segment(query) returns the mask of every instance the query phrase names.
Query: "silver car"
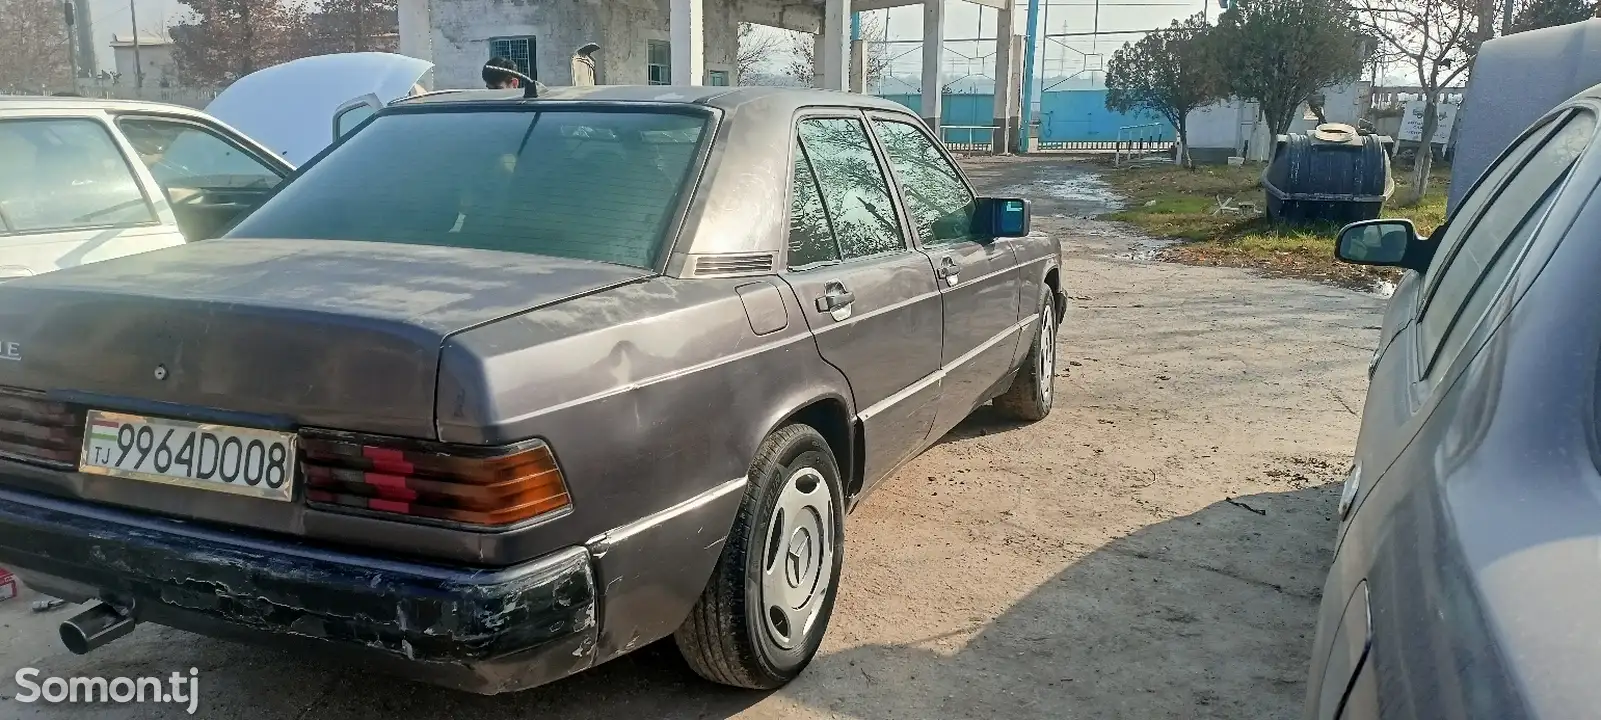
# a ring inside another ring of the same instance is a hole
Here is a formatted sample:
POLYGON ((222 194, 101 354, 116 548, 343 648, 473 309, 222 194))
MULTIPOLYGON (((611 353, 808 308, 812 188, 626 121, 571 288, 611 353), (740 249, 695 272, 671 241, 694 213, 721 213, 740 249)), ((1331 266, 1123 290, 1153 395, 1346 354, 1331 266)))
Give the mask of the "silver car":
POLYGON ((160 103, 63 97, 0 97, 0 157, 6 162, 0 177, 0 281, 217 237, 233 222, 263 202, 295 166, 310 159, 386 101, 414 93, 416 80, 433 65, 425 61, 387 53, 345 53, 306 58, 254 72, 231 85, 203 111, 160 103))
POLYGON ((309 164, 224 237, 0 284, 0 380, 0 562, 48 593, 95 604, 60 628, 69 649, 88 653, 145 620, 217 635, 285 639, 365 659, 429 681, 486 694, 530 687, 580 671, 670 635, 702 676, 731 685, 772 689, 794 678, 818 651, 834 605, 844 554, 844 515, 897 469, 985 402, 1018 419, 1038 420, 1052 409, 1057 322, 1065 303, 1059 242, 1031 231, 1026 199, 978 197, 934 135, 902 106, 862 95, 762 88, 595 87, 552 89, 533 100, 505 90, 435 94, 388 105, 309 164))
POLYGON ((1601 85, 1553 109, 1513 142, 1462 197, 1444 225, 1423 239, 1406 220, 1374 220, 1344 228, 1336 253, 1347 262, 1405 269, 1384 319, 1352 468, 1340 497, 1337 553, 1325 585, 1312 654, 1305 720, 1404 718, 1579 718, 1596 716, 1595 674, 1601 665, 1594 604, 1601 586, 1601 442, 1597 379, 1601 374, 1601 315, 1595 304, 1601 257, 1595 238, 1601 223, 1601 155, 1595 142, 1601 110, 1601 85))

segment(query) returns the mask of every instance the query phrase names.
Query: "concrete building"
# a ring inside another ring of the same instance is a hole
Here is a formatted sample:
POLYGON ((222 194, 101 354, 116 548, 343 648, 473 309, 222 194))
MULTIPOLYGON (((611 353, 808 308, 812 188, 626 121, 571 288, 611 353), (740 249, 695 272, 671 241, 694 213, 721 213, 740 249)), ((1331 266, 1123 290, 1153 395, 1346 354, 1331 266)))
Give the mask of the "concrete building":
MULTIPOLYGON (((138 64, 143 70, 142 82, 145 87, 165 87, 177 84, 173 63, 173 42, 167 38, 141 32, 138 36, 138 64)), ((113 34, 111 42, 115 71, 120 75, 119 83, 132 86, 138 81, 136 77, 135 46, 133 34, 113 34)))
MULTIPOLYGON (((862 92, 866 72, 863 43, 851 39, 851 13, 909 5, 922 5, 924 34, 922 88, 940 88, 946 0, 399 0, 399 53, 435 62, 432 88, 479 87, 481 67, 491 55, 513 58, 525 73, 551 86, 571 83, 571 54, 584 43, 597 42, 596 81, 600 84, 723 85, 735 82, 739 23, 748 22, 816 35, 815 61, 818 87, 862 92)), ((1000 10, 996 76, 1015 89, 1020 77, 1020 50, 1013 33, 1013 0, 965 0, 1000 10)), ((1018 108, 1015 91, 995 94, 997 126, 1008 131, 995 133, 998 146, 1016 131, 1018 108)), ((932 126, 939 126, 941 92, 921 92, 921 114, 932 126)))

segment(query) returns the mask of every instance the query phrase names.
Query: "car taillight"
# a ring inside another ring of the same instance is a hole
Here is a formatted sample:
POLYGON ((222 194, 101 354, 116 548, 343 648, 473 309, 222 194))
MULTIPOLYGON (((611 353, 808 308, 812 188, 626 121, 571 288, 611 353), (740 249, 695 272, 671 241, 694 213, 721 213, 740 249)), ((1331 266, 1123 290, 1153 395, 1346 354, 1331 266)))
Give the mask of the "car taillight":
POLYGON ((0 456, 62 468, 75 468, 80 454, 84 419, 81 412, 64 403, 47 400, 43 394, 31 391, 0 387, 0 456))
POLYGON ((564 479, 549 447, 539 440, 499 449, 381 441, 302 434, 301 443, 308 501, 483 526, 499 526, 515 523, 567 507, 571 503, 564 479))

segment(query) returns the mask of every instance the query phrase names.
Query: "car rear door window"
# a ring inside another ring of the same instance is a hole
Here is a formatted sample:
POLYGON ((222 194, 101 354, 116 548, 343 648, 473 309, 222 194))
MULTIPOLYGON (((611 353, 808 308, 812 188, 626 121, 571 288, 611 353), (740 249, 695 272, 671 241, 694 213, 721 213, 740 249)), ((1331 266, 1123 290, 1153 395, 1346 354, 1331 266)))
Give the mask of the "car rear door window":
POLYGON ((1445 264, 1418 325, 1425 374, 1439 376, 1439 370, 1448 367, 1516 266, 1570 169, 1587 147, 1597 128, 1594 114, 1580 110, 1566 119, 1505 182, 1502 188, 1453 249, 1442 246, 1440 253, 1450 252, 1450 257, 1435 259, 1445 264))
POLYGON ((971 230, 975 203, 973 194, 957 170, 927 135, 921 129, 906 122, 875 119, 874 126, 885 149, 888 162, 898 182, 901 193, 923 245, 940 245, 972 239, 971 230))
POLYGON ((158 184, 167 192, 176 188, 197 189, 271 189, 283 179, 280 172, 259 159, 239 145, 200 125, 162 118, 124 117, 118 120, 118 125, 158 184))
POLYGON ((0 227, 11 232, 63 231, 82 228, 113 227, 153 223, 157 219, 153 208, 144 195, 130 165, 105 125, 90 118, 0 120, 0 158, 4 159, 0 177, 0 227))
POLYGON ((869 256, 905 249, 905 242, 886 178, 878 162, 864 125, 861 120, 838 118, 803 119, 799 125, 799 136, 819 183, 822 200, 843 257, 849 259, 869 256))
POLYGON ((315 162, 226 236, 361 240, 523 252, 651 268, 658 262, 668 230, 696 173, 707 116, 700 111, 577 109, 406 111, 381 114, 315 162))
POLYGON ((791 199, 788 267, 793 270, 841 260, 841 253, 823 204, 815 173, 803 147, 797 142, 794 151, 793 186, 791 199))

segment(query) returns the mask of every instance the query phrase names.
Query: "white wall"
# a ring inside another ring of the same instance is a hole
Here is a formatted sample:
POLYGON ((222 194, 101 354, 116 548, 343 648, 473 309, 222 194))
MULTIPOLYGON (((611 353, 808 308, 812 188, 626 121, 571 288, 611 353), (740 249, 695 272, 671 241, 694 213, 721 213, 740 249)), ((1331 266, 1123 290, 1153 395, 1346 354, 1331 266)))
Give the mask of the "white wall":
MULTIPOLYGON (((1187 120, 1191 149, 1231 148, 1238 152, 1242 139, 1249 147, 1248 159, 1266 161, 1272 140, 1267 123, 1260 116, 1256 104, 1231 99, 1192 111, 1187 120)), ((1360 81, 1324 89, 1324 115, 1328 122, 1355 125, 1369 102, 1370 82, 1360 81)), ((1317 121, 1304 104, 1296 112, 1289 131, 1293 133, 1303 133, 1315 128, 1317 121)))
MULTIPOLYGON (((517 3, 498 0, 400 0, 400 52, 435 62, 431 88, 482 87, 481 67, 489 57, 489 40, 499 37, 534 36, 537 79, 548 85, 565 85, 571 82, 570 58, 573 51, 587 42, 597 42, 602 50, 596 54, 597 82, 604 84, 646 84, 648 41, 669 41, 669 0, 605 0, 601 2, 574 2, 570 0, 526 0, 517 3)), ((706 71, 723 70, 733 74, 737 52, 737 26, 741 20, 797 29, 815 29, 821 15, 813 8, 783 0, 705 0, 706 71)))
MULTIPOLYGON (((145 86, 159 86, 163 80, 168 80, 170 85, 177 83, 172 64, 172 47, 169 43, 160 45, 142 45, 139 50, 139 59, 144 69, 143 76, 145 86)), ((115 72, 122 74, 121 82, 131 86, 135 83, 134 52, 132 46, 113 46, 112 50, 115 72)))

